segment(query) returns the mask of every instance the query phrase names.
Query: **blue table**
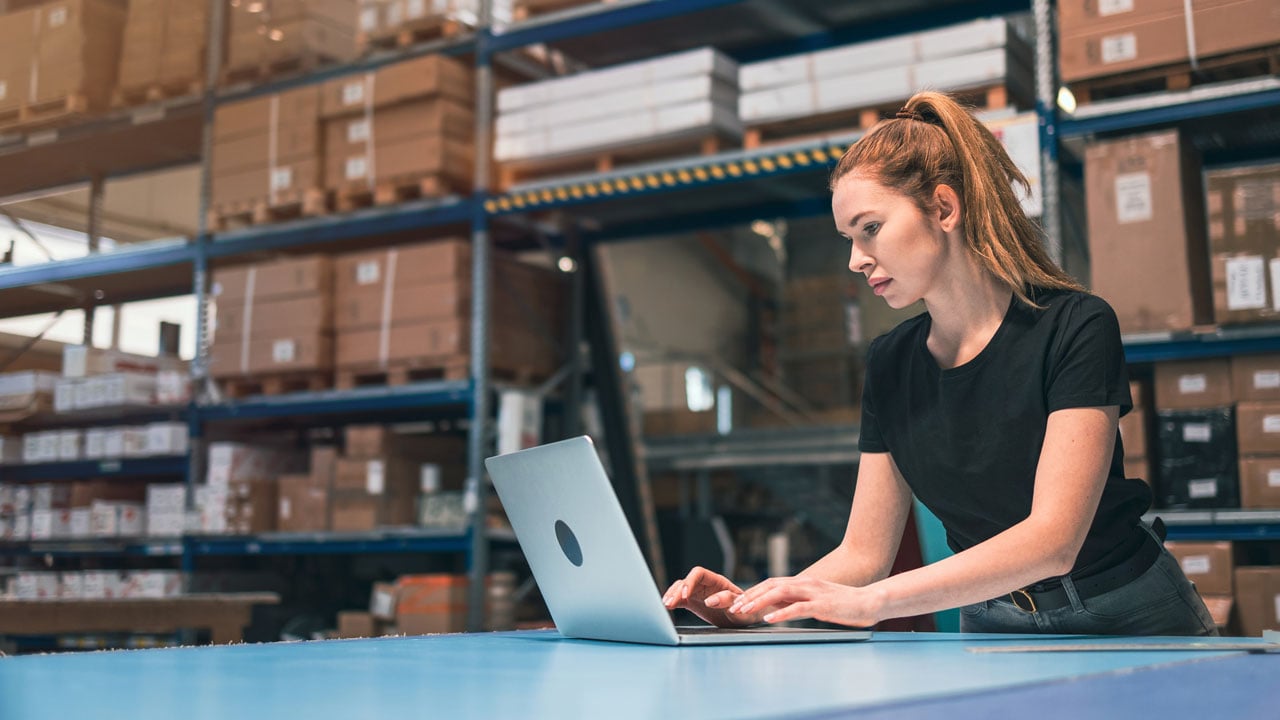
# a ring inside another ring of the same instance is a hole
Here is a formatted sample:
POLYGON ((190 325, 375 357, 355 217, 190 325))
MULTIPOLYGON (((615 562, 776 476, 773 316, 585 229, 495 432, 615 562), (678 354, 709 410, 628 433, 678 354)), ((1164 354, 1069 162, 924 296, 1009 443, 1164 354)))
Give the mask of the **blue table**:
POLYGON ((250 645, 0 658, 0 718, 128 718, 132 719, 271 718, 518 718, 627 717, 675 719, 808 717, 935 718, 1134 718, 1280 718, 1280 655, 1166 651, 979 654, 970 649, 996 644, 1115 643, 1123 639, 884 633, 858 644, 670 648, 565 640, 553 631, 525 632, 250 645))

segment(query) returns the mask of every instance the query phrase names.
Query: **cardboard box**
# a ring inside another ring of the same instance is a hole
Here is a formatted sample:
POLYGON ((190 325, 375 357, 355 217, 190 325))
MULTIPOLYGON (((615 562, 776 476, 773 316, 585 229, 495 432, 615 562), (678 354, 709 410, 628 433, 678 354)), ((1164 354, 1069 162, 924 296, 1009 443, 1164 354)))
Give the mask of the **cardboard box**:
POLYGON ((330 257, 322 255, 308 256, 220 269, 215 272, 212 293, 219 304, 239 302, 243 304, 328 294, 333 286, 333 271, 330 257))
POLYGON ((1202 595, 1231 595, 1233 590, 1233 574, 1234 566, 1232 542, 1165 542, 1166 548, 1177 558, 1184 573, 1194 583, 1202 595))
POLYGON ((399 632, 408 635, 434 634, 466 631, 468 579, 464 576, 446 575, 405 575, 397 579, 396 627, 399 632))
POLYGON ((1280 567, 1240 567, 1235 570, 1236 598, 1242 634, 1247 637, 1260 637, 1265 630, 1280 630, 1280 567))
MULTIPOLYGON (((383 367, 392 363, 435 365, 466 363, 470 351, 470 319, 451 319, 413 323, 389 327, 384 331, 377 329, 338 333, 336 348, 336 363, 339 368, 383 367)), ((490 346, 490 362, 496 368, 521 368, 537 374, 552 372, 558 366, 559 352, 558 341, 519 327, 497 325, 491 329, 490 346)))
POLYGON ((267 26, 262 19, 262 13, 248 13, 249 4, 243 4, 231 13, 231 29, 228 35, 226 67, 232 71, 288 62, 302 58, 318 58, 339 63, 354 59, 358 53, 355 35, 357 8, 353 1, 338 7, 349 7, 350 18, 336 23, 327 18, 309 14, 305 17, 277 20, 273 12, 270 26, 271 34, 263 31, 267 26))
POLYGON ((1263 509, 1271 509, 1280 508, 1280 456, 1268 456, 1266 457, 1243 457, 1240 461, 1240 504, 1242 508, 1263 509))
POLYGON ((475 87, 472 68, 461 61, 441 55, 432 55, 384 66, 372 73, 342 77, 323 84, 321 116, 326 119, 348 115, 364 113, 368 107, 379 109, 409 100, 443 97, 453 98, 468 108, 473 103, 475 87))
POLYGON ((220 441, 209 443, 207 481, 210 487, 225 488, 232 484, 263 478, 272 478, 284 473, 295 472, 301 468, 303 462, 295 451, 274 446, 220 441))
POLYGON ((1161 411, 1158 415, 1159 460, 1160 469, 1156 490, 1156 506, 1170 508, 1210 508, 1239 507, 1238 459, 1236 441, 1235 412, 1232 407, 1205 410, 1161 411))
POLYGON ((1272 402, 1241 402, 1237 407, 1238 448, 1240 453, 1257 455, 1268 454, 1280 454, 1280 403, 1272 402))
POLYGON ((267 136, 271 133, 315 123, 320 114, 320 91, 316 85, 306 85, 286 91, 254 97, 249 99, 219 104, 215 113, 213 130, 215 143, 222 146, 228 140, 250 136, 267 136))
POLYGON ((316 485, 312 475, 285 474, 279 477, 278 531, 287 532, 321 532, 329 529, 329 487, 316 485))
POLYGON ((331 496, 331 529, 336 532, 360 532, 373 530, 380 526, 379 519, 382 496, 373 495, 360 491, 334 491, 331 496))
POLYGON ((1160 362, 1155 364, 1155 407, 1160 410, 1202 409, 1229 405, 1234 401, 1230 359, 1216 358, 1195 361, 1160 362))
POLYGON ((376 621, 372 614, 366 611, 339 611, 337 615, 337 637, 348 639, 377 637, 379 633, 376 621))
POLYGON ((94 111, 105 110, 109 105, 117 77, 125 15, 123 5, 109 0, 61 0, 0 17, 0 39, 6 41, 4 54, 12 74, 3 78, 0 106, 15 107, 21 104, 31 105, 63 102, 73 96, 81 97, 85 110, 94 111))
MULTIPOLYGON (((1215 321, 1221 324, 1267 321, 1280 317, 1280 288, 1277 284, 1280 272, 1280 163, 1205 171, 1207 228, 1211 256, 1215 321)), ((1280 398, 1280 391, 1272 386, 1272 395, 1280 398)))
POLYGON ((1174 130, 1090 144, 1085 153, 1086 194, 1093 291, 1111 303, 1124 333, 1184 330, 1211 320, 1212 310, 1209 277, 1203 260, 1207 252, 1198 160, 1174 130), (1143 268, 1142 274, 1132 272, 1137 267, 1143 268))
POLYGON ((1254 401, 1280 401, 1280 355, 1265 354, 1263 355, 1236 355, 1231 358, 1231 367, 1233 399, 1237 402, 1254 401))
POLYGON ((263 373, 324 371, 333 367, 334 337, 326 334, 283 334, 248 340, 216 341, 210 350, 210 371, 214 378, 233 377, 263 373))
POLYGON ((279 511, 279 486, 274 477, 267 479, 257 479, 235 483, 230 486, 230 499, 226 507, 227 525, 230 532, 240 534, 255 534, 275 531, 277 527, 277 519, 279 511))
POLYGON ((259 337, 280 334, 321 334, 331 331, 333 327, 333 315, 332 294, 322 292, 292 298, 257 300, 251 303, 228 301, 218 303, 216 339, 223 342, 232 341, 247 337, 259 337))

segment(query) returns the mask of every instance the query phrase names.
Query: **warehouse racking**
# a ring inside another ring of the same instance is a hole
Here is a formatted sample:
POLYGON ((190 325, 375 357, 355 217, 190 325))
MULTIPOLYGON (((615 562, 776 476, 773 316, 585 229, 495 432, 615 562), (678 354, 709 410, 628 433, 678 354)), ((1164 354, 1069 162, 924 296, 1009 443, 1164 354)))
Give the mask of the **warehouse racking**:
MULTIPOLYGON (((200 231, 196 238, 149 242, 109 253, 39 265, 0 268, 0 308, 12 316, 196 292, 202 333, 210 267, 244 261, 261 253, 335 248, 358 238, 385 238, 387 243, 403 233, 467 230, 474 240, 474 345, 470 379, 221 402, 202 398, 170 415, 188 420, 194 442, 205 436, 206 424, 312 415, 337 423, 365 413, 442 411, 469 419, 469 491, 484 505, 481 460, 488 451, 491 381, 486 359, 488 249, 493 238, 507 238, 538 227, 589 271, 591 248, 600 243, 744 223, 763 217, 810 217, 829 211, 823 175, 856 137, 859 133, 659 162, 620 170, 524 184, 490 193, 488 143, 478 142, 475 193, 220 233, 200 231), (550 230, 538 219, 550 210, 562 219, 550 230)), ((371 69, 393 61, 439 52, 473 58, 477 71, 477 137, 488 138, 492 119, 494 63, 519 64, 513 52, 543 43, 591 66, 610 65, 696 45, 715 45, 741 60, 757 60, 993 15, 1033 10, 1037 27, 1038 112, 1045 191, 1044 222, 1056 257, 1063 257, 1062 216, 1055 187, 1079 168, 1058 155, 1088 137, 1166 126, 1266 125, 1266 112, 1280 106, 1280 84, 1270 78, 1143 99, 1097 102, 1064 116, 1057 108, 1050 2, 999 0, 977 3, 922 1, 895 5, 833 6, 829 3, 750 0, 654 0, 582 7, 527 20, 497 32, 483 20, 473 33, 376 54, 353 64, 253 87, 216 90, 218 51, 212 43, 205 96, 170 100, 59 130, 35 132, 0 147, 0 195, 13 196, 89 180, 100 194, 102 180, 208 158, 208 123, 216 104, 371 69)), ((356 537, 185 538, 181 542, 28 544, 23 553, 134 554, 179 558, 189 571, 201 555, 279 553, 447 552, 464 554, 473 581, 484 577, 491 539, 479 510, 464 534, 385 533, 356 537)), ((856 428, 843 428, 818 445, 786 442, 763 452, 757 443, 743 442, 739 456, 725 451, 733 436, 717 441, 651 441, 647 455, 650 466, 694 471, 736 463, 853 464, 856 428)), ((1280 329, 1268 326, 1244 330, 1125 338, 1130 363, 1280 351, 1280 329)), ((1271 539, 1280 534, 1280 511, 1164 512, 1173 538, 1271 539)), ((0 469, 4 480, 86 476, 201 477, 200 443, 190 457, 0 469)), ((638 473, 629 470, 625 448, 617 445, 614 474, 624 497, 640 493, 638 473)), ((620 407, 611 416, 610 435, 630 436, 620 407)), ((197 383, 207 374, 203 341, 192 372, 197 383)), ((204 163, 200 223, 208 203, 208 163, 204 163)), ((481 599, 472 595, 472 627, 476 627, 481 599)), ((215 1, 212 33, 224 15, 215 1)), ((583 288, 575 318, 585 312, 583 288)))

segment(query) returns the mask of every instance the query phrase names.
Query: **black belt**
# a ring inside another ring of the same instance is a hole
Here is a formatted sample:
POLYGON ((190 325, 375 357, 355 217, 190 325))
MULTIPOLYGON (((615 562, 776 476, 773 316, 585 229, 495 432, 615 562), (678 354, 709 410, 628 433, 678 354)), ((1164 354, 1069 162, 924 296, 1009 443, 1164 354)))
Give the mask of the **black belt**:
MULTIPOLYGON (((1071 576, 1079 599, 1091 598, 1122 587, 1136 579, 1151 568, 1162 552, 1163 546, 1141 528, 1137 528, 1142 536, 1136 549, 1129 551, 1127 558, 1093 573, 1082 573, 1080 577, 1071 576)), ((998 600, 1009 602, 1025 612, 1034 613, 1069 606, 1071 602, 1059 577, 1009 593, 1008 600, 1002 597, 998 600)))

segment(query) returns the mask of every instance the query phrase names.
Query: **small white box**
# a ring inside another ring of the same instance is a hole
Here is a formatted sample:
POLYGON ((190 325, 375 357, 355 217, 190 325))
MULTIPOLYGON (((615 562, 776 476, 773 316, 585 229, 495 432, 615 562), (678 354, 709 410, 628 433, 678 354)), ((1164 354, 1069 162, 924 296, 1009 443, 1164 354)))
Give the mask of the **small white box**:
POLYGON ((90 521, 92 536, 97 537, 140 537, 145 533, 145 511, 142 505, 138 503, 98 501, 93 502, 90 521))
POLYGON ((70 516, 71 512, 68 508, 58 510, 34 510, 31 515, 31 539, 36 540, 62 539, 70 537, 70 516))
POLYGON ((180 513, 185 511, 186 495, 186 486, 181 483, 152 483, 147 486, 147 511, 153 513, 157 512, 161 513, 172 512, 180 513))
POLYGON ((145 535, 146 523, 146 514, 144 506, 139 503, 119 503, 119 535, 125 537, 140 537, 145 535))
POLYGON ((161 422, 148 425, 147 452, 149 456, 173 456, 186 454, 188 449, 188 438, 189 430, 186 424, 182 423, 161 422))
POLYGON ((116 459, 125 457, 125 446, 126 428, 122 427, 106 428, 104 432, 103 451, 103 457, 106 459, 116 459))
POLYGON ((79 430, 63 430, 58 432, 57 436, 58 440, 58 461, 63 462, 75 462, 81 460, 83 456, 82 452, 83 432, 79 430))
POLYGON ((31 536, 31 515, 29 511, 27 512, 20 512, 12 517, 12 540, 20 542, 29 540, 31 536))
POLYGON ((60 414, 72 412, 77 409, 77 398, 78 388, 81 383, 79 380, 71 380, 65 379, 59 381, 55 384, 54 395, 54 408, 55 412, 60 414))
POLYGON ((84 571, 84 599, 119 599, 125 596, 127 589, 127 582, 121 572, 113 570, 84 571))
POLYGON ((56 599, 60 592, 60 580, 57 572, 22 572, 15 575, 14 591, 15 599, 22 600, 39 600, 56 599))
POLYGON ((93 537, 92 524, 92 517, 93 513, 91 508, 72 508, 70 512, 70 525, 69 536, 74 539, 84 539, 93 537))
POLYGON ((184 372, 168 370, 157 373, 156 380, 156 403, 162 405, 183 405, 189 402, 191 398, 189 376, 184 372))
POLYGON ((149 447, 149 432, 146 426, 123 428, 123 458, 138 458, 147 456, 149 447))
POLYGON ((44 371, 23 371, 11 373, 0 373, 0 407, 4 408, 29 406, 35 396, 40 394, 49 395, 54 394, 58 380, 58 374, 44 371))
POLYGON ((31 486, 31 508, 38 511, 60 509, 66 509, 70 507, 70 501, 71 489, 68 483, 40 483, 31 486))
POLYGON ((18 514, 29 513, 32 508, 33 498, 33 493, 31 485, 22 484, 12 485, 13 501, 13 513, 18 514))
POLYGON ((117 373, 101 376, 104 395, 102 407, 147 406, 154 405, 156 398, 156 377, 152 375, 142 375, 134 373, 117 373))
POLYGON ((174 597, 180 595, 181 577, 177 571, 149 570, 131 572, 128 578, 128 586, 127 597, 160 599, 174 597))
POLYGON ((105 459, 106 439, 107 428, 90 428, 85 431, 84 444, 84 455, 86 460, 94 460, 105 459))
POLYGON ((147 510, 147 537, 174 537, 182 535, 186 530, 187 515, 185 511, 169 512, 147 510))
POLYGON ((60 578, 60 592, 59 597, 63 599, 71 599, 75 600, 84 599, 85 595, 85 576, 83 572, 72 572, 62 572, 60 578))
POLYGON ((63 347, 63 377, 80 378, 115 373, 123 373, 154 374, 166 370, 182 371, 185 364, 179 358, 166 356, 160 357, 134 354, 115 350, 76 345, 63 347))
POLYGON ((105 392, 102 380, 96 376, 75 381, 72 386, 73 392, 73 410, 81 410, 97 408, 104 405, 105 392))

